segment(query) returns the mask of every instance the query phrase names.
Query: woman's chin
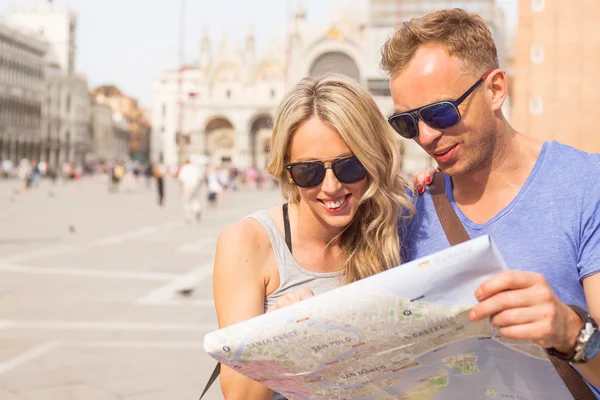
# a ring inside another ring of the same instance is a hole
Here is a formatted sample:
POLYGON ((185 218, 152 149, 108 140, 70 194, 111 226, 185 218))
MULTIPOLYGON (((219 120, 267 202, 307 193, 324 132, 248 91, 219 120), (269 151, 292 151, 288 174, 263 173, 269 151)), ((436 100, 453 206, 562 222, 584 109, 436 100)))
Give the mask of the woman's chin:
POLYGON ((356 212, 356 209, 353 204, 349 204, 345 205, 343 209, 337 210, 333 209, 328 209, 323 203, 319 202, 319 206, 320 208, 319 213, 321 217, 326 223, 332 227, 339 228, 343 228, 351 223, 356 212))

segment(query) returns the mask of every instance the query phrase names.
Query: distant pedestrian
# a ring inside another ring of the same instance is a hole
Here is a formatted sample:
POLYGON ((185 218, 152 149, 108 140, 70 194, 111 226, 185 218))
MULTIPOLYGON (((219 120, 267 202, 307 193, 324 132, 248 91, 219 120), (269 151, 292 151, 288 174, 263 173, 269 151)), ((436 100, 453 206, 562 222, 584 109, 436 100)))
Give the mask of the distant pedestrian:
POLYGON ((191 163, 190 160, 186 160, 179 170, 177 178, 180 183, 182 197, 184 205, 184 213, 186 222, 191 222, 194 220, 199 221, 201 217, 202 206, 200 200, 200 194, 202 183, 204 180, 204 176, 203 172, 199 166, 191 163))
POLYGON ((118 192, 121 181, 122 178, 125 172, 124 168, 120 163, 116 163, 111 169, 110 172, 110 176, 109 191, 112 192, 118 192))
POLYGON ((209 205, 213 207, 217 207, 218 195, 222 190, 222 186, 220 182, 218 172, 213 168, 209 168, 207 174, 206 180, 207 180, 208 193, 208 197, 209 205))
POLYGON ((32 178, 32 169, 31 164, 29 160, 23 157, 20 161, 18 168, 18 174, 19 180, 23 182, 23 186, 22 190, 25 191, 31 186, 32 178))
POLYGON ((154 175, 152 163, 148 163, 146 166, 144 173, 146 181, 146 188, 149 190, 151 187, 151 182, 154 175))
POLYGON ((162 163, 157 163, 159 164, 155 164, 153 168, 154 176, 156 178, 157 186, 157 203, 160 207, 164 207, 164 180, 167 173, 167 166, 162 163))

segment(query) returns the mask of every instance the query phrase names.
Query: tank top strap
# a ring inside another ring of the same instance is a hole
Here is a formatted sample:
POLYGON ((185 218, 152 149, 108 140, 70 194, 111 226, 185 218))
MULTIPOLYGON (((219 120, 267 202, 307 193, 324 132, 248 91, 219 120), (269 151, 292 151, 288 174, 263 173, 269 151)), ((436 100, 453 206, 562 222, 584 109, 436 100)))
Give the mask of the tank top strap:
POLYGON ((252 218, 261 224, 264 228, 269 236, 274 253, 279 273, 281 283, 286 282, 289 276, 288 271, 288 265, 295 262, 294 260, 290 260, 291 255, 288 250, 288 246, 279 228, 269 213, 265 210, 260 210, 249 215, 245 218, 252 218))

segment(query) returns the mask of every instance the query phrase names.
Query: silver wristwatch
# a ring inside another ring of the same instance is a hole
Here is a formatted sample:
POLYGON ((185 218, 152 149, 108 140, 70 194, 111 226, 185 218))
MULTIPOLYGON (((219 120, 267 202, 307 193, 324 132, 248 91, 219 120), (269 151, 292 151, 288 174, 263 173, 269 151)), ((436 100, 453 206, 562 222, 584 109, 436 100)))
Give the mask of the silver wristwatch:
POLYGON ((572 305, 568 305, 583 319, 583 326, 576 341, 574 351, 569 355, 565 355, 553 349, 548 349, 548 353, 568 362, 576 364, 581 363, 586 363, 600 353, 600 331, 597 323, 591 315, 585 310, 579 307, 572 305))

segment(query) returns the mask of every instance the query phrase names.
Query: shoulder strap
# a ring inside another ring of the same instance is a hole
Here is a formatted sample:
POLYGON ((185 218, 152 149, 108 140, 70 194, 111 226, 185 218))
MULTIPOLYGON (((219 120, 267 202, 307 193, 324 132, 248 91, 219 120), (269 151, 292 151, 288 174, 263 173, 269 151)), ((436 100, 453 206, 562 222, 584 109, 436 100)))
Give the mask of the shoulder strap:
POLYGON ((292 246, 290 228, 288 209, 288 203, 286 203, 282 205, 283 211, 283 220, 284 222, 285 240, 288 248, 291 254, 292 250, 292 246))
MULTIPOLYGON (((429 188, 433 203, 439 220, 451 246, 461 243, 470 239, 469 236, 449 201, 445 193, 444 173, 436 173, 432 183, 429 188)), ((575 400, 597 400, 597 398, 579 374, 574 369, 570 364, 554 356, 548 355, 555 368, 575 400)))
POLYGON ((219 375, 220 373, 220 363, 217 363, 202 393, 200 396, 199 400, 201 400, 212 385, 219 375))
POLYGON ((432 183, 429 187, 430 194, 439 220, 450 244, 452 246, 469 240, 470 238, 464 227, 460 221, 445 193, 444 173, 436 173, 432 183))
POLYGON ((569 363, 558 358, 548 354, 550 360, 575 400, 598 400, 596 396, 582 378, 569 363))

